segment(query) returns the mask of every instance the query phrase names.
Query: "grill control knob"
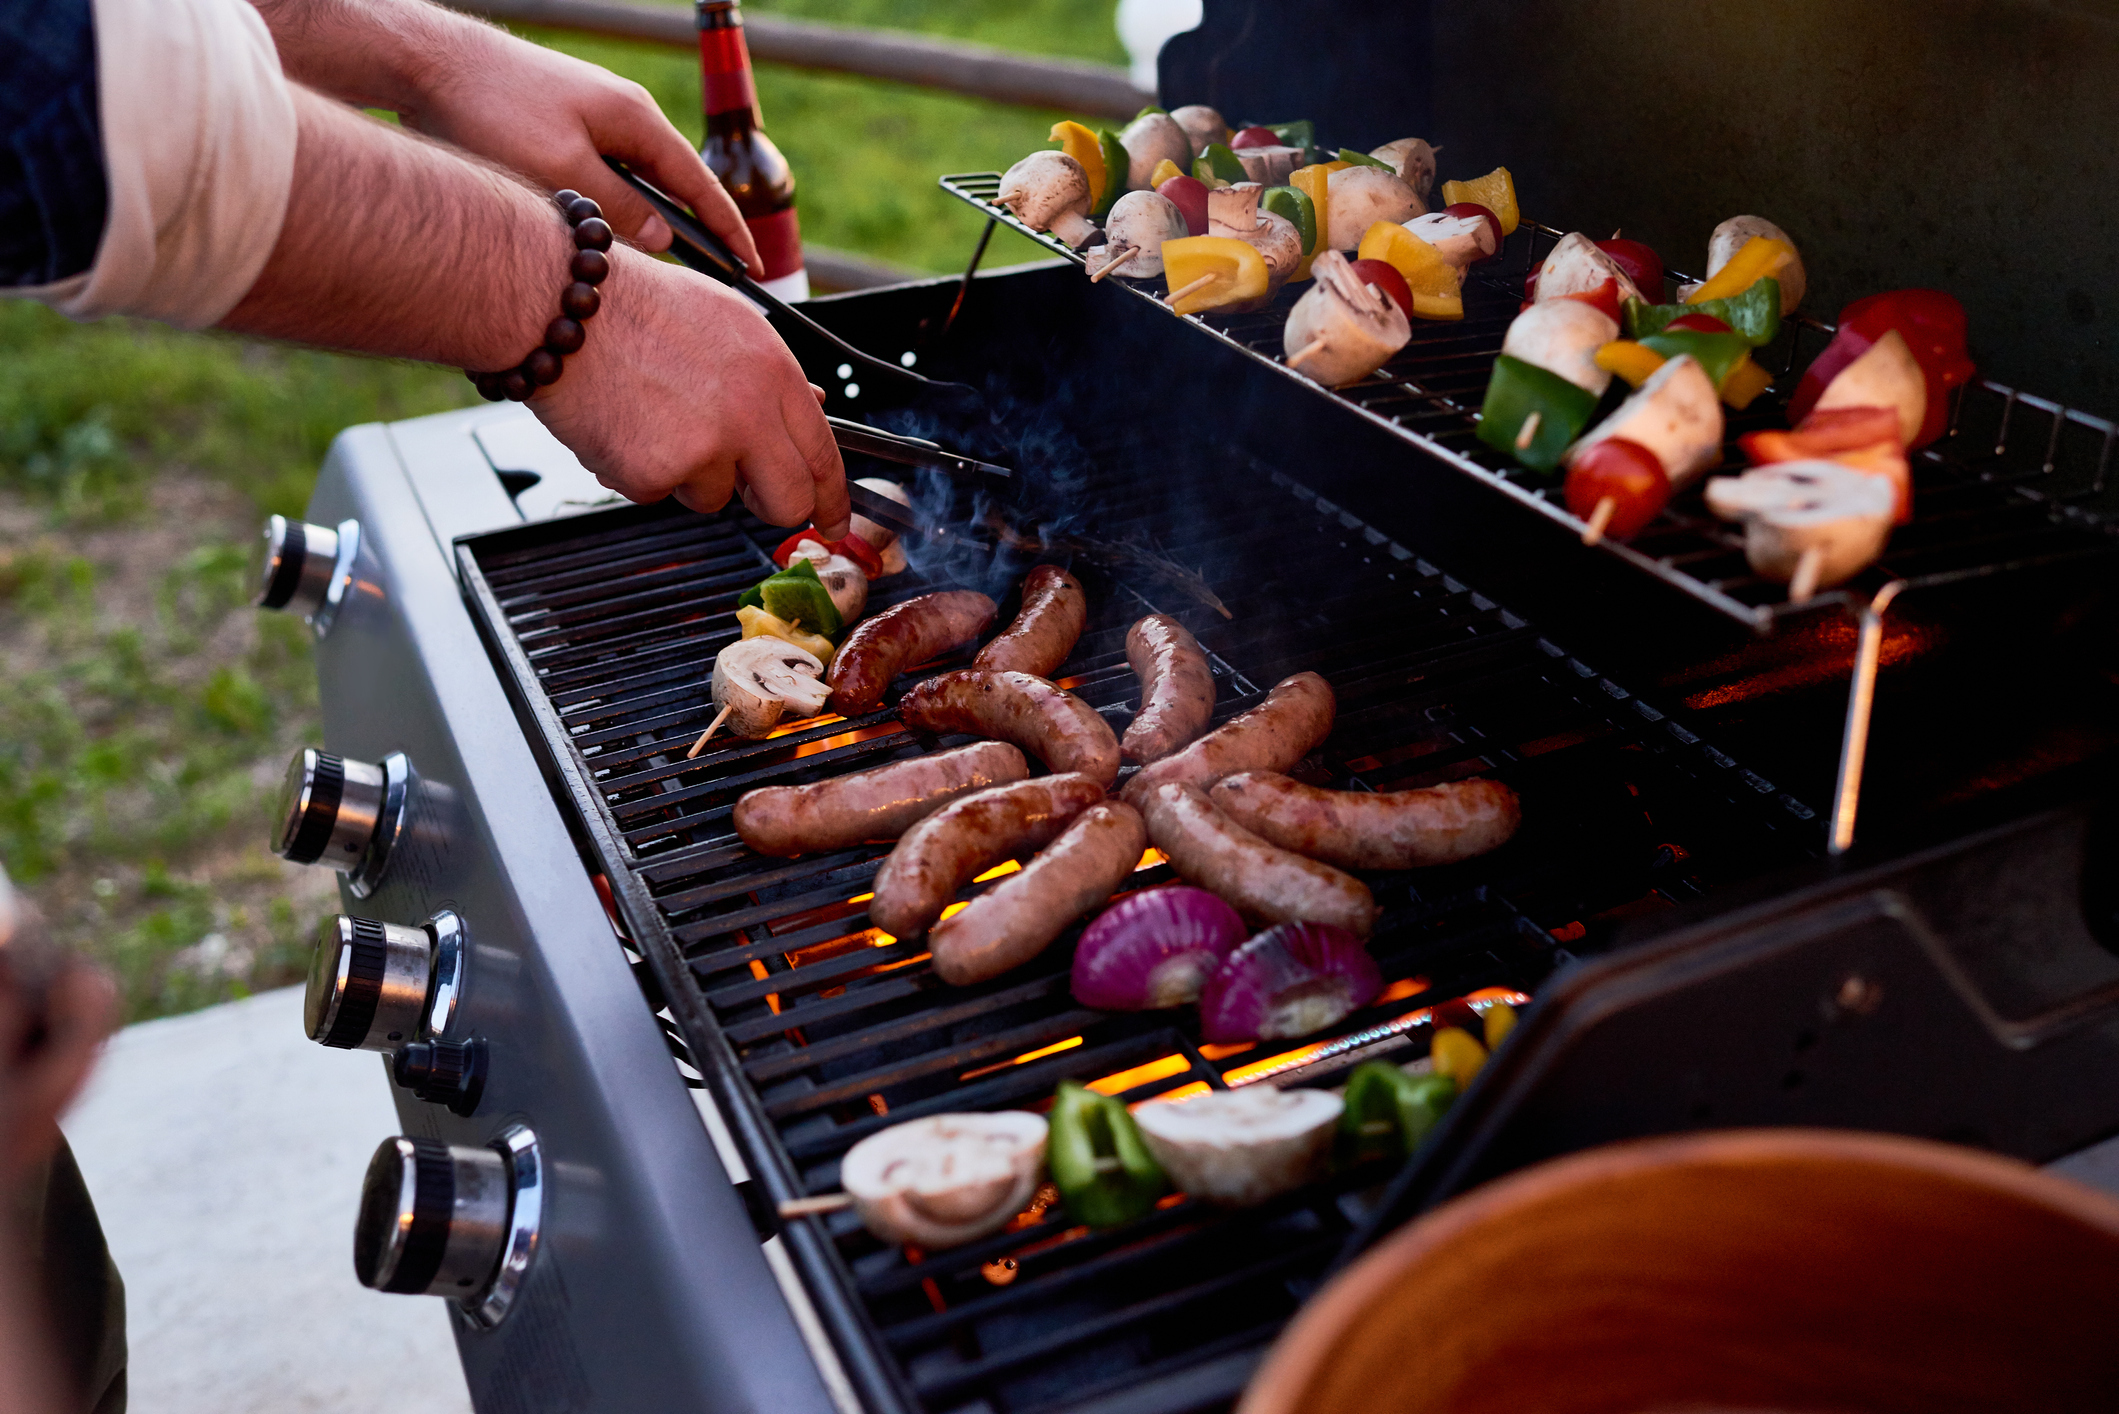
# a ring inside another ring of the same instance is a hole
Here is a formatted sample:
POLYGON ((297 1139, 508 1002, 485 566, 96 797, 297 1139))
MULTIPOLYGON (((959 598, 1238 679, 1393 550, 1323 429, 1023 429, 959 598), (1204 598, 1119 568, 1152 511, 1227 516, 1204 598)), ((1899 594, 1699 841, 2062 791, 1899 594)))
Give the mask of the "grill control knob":
POLYGON ((303 749, 291 760, 276 808, 273 852, 297 864, 325 864, 346 874, 355 897, 366 897, 380 878, 404 819, 411 769, 403 753, 394 753, 377 766, 314 749, 303 749))
POLYGON ((311 1039, 329 1047, 390 1052, 408 1043, 445 1034, 462 988, 466 953, 463 923, 457 915, 446 911, 415 928, 340 915, 326 921, 312 957, 305 997, 304 1023, 311 1039))
POLYGON ((264 527, 265 554, 255 601, 261 608, 294 613, 309 621, 319 637, 327 631, 351 584, 354 565, 359 549, 360 527, 357 520, 347 519, 333 529, 272 515, 264 527))
POLYGON ((480 1324, 495 1325, 513 1300, 536 1248, 543 1190, 541 1162, 534 1134, 514 1125, 489 1147, 450 1145, 437 1140, 399 1136, 384 1141, 375 1154, 365 1176, 354 1237, 354 1263, 358 1279, 369 1288, 396 1293, 455 1297, 480 1324))

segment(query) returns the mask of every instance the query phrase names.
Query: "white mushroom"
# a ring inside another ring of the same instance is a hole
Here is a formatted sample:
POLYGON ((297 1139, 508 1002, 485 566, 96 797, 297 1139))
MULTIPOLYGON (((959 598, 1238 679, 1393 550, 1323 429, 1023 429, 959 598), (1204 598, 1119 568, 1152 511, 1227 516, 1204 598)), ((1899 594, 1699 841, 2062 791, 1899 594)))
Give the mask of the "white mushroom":
POLYGON ((841 1160, 840 1181, 867 1229, 882 1241, 942 1250, 997 1232, 1025 1207, 1035 1193, 1044 1159, 1049 1125, 1041 1116, 1022 1111, 934 1115, 891 1126, 856 1143, 841 1160))
POLYGON ((1295 302, 1284 328, 1284 351, 1294 367, 1322 385, 1335 387, 1366 377, 1408 343, 1411 332, 1408 317, 1393 299, 1361 281, 1343 253, 1327 250, 1319 253, 1312 265, 1313 285, 1295 302))
POLYGON ((1535 299, 1540 302, 1578 293, 1590 293, 1600 288, 1607 279, 1617 279, 1620 302, 1644 298, 1635 283, 1617 263, 1583 234, 1576 232, 1563 237, 1541 264, 1535 299))
MULTIPOLYGON (((887 576, 903 572, 908 568, 908 562, 895 531, 857 513, 852 517, 850 533, 858 536, 876 550, 882 561, 882 574, 887 576)), ((898 483, 879 477, 857 479, 856 484, 905 506, 910 509, 911 503, 908 495, 898 483)))
POLYGON ((1086 216, 1092 204, 1091 187, 1085 171, 1074 158, 1056 150, 1040 150, 1018 161, 1004 174, 996 201, 1036 231, 1050 231, 1072 246, 1080 246, 1096 229, 1086 216))
POLYGON ((1458 217, 1439 212, 1420 216, 1404 223, 1409 231, 1437 249, 1445 261, 1461 272, 1478 261, 1495 253, 1494 225, 1481 216, 1458 217))
POLYGON ((1329 1091, 1310 1089, 1277 1090, 1261 1083, 1230 1091, 1214 1091, 1185 1101, 1144 1104, 1134 1111, 1135 1121, 1149 1150, 1183 1192, 1202 1201, 1233 1207, 1253 1206, 1319 1177, 1327 1164, 1343 1101, 1329 1091))
MULTIPOLYGON (((1717 226, 1710 240, 1706 278, 1711 279, 1755 236, 1786 242, 1793 250, 1794 242, 1780 227, 1762 217, 1746 215, 1728 219, 1717 226)), ((1782 314, 1792 314, 1800 305, 1806 292, 1806 274, 1798 251, 1794 261, 1776 277, 1780 283, 1782 314)))
POLYGON ((1439 150, 1417 137, 1395 140, 1371 151, 1368 156, 1386 163, 1426 202, 1432 192, 1437 168, 1436 158, 1439 150))
POLYGON ((1258 209, 1265 188, 1251 181, 1213 190, 1208 193, 1209 235, 1239 239, 1259 250, 1267 266, 1270 288, 1276 290, 1289 279, 1300 262, 1303 254, 1300 232, 1286 218, 1258 209))
POLYGON ((1135 190, 1119 198, 1108 215, 1105 226, 1107 246, 1091 250, 1089 266, 1091 275, 1097 275, 1102 267, 1124 259, 1117 272, 1135 278, 1152 278, 1163 274, 1161 247, 1163 240, 1187 237, 1188 227, 1181 210, 1167 198, 1153 191, 1135 190), (1105 252, 1100 258, 1097 249, 1105 252))
POLYGON ((1723 416, 1716 388, 1694 357, 1685 354, 1666 362, 1604 422, 1574 444, 1565 456, 1570 468, 1588 448, 1615 436, 1635 443, 1657 456, 1674 492, 1719 460, 1723 437, 1723 416))
POLYGON ((767 736, 787 713, 800 720, 821 713, 831 688, 823 680, 823 665, 813 654, 775 638, 760 636, 729 644, 717 652, 712 675, 712 699, 725 716, 728 732, 751 740, 767 736))
POLYGON ((1817 588, 1837 586, 1880 557, 1894 519, 1896 494, 1889 481, 1827 461, 1793 461, 1755 468, 1739 476, 1713 478, 1706 487, 1706 501, 1716 515, 1744 523, 1746 557, 1754 571, 1765 577, 1790 582, 1792 597, 1801 601, 1817 588))
POLYGON ((816 541, 805 541, 790 552, 789 565, 798 559, 810 561, 844 623, 851 624, 862 615, 868 592, 868 577, 854 561, 843 555, 833 553, 816 541))
POLYGON ((1618 325, 1602 311, 1581 300, 1565 299, 1538 302, 1512 320, 1505 336, 1502 352, 1555 374, 1600 398, 1609 385, 1611 374, 1596 364, 1597 349, 1618 337, 1618 325))
POLYGON ((1206 105, 1186 105, 1171 112, 1170 116, 1186 134, 1190 143, 1190 155, 1194 157, 1201 155, 1210 143, 1227 143, 1232 135, 1229 126, 1218 111, 1206 105))
POLYGON ((1347 250, 1356 248, 1367 230, 1378 221, 1406 222, 1427 212, 1422 199, 1408 183, 1381 169, 1357 164, 1332 173, 1328 179, 1328 228, 1324 244, 1332 249, 1347 250))
POLYGON ((1163 113, 1144 113, 1126 126, 1118 136, 1128 155, 1128 187, 1132 190, 1149 190, 1151 174, 1162 160, 1171 161, 1182 170, 1187 170, 1194 155, 1189 136, 1170 115, 1163 113))
POLYGON ((1893 409, 1898 415, 1902 443, 1911 446, 1926 416, 1926 384, 1924 374, 1906 342, 1896 330, 1891 330, 1834 377, 1815 405, 1817 410, 1845 407, 1876 407, 1893 409))
POLYGON ((1268 187, 1287 184, 1289 176, 1301 165, 1306 149, 1283 145, 1234 149, 1234 154, 1243 168, 1248 179, 1268 187))

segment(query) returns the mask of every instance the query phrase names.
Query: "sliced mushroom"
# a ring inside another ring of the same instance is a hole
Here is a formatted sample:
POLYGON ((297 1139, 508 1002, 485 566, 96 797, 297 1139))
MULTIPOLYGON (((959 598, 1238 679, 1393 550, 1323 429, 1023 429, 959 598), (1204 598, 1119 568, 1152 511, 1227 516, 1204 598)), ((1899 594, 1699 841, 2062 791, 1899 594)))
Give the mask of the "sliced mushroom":
POLYGON ((790 554, 790 565, 798 558, 810 561, 844 623, 850 624, 862 615, 868 593, 868 577, 854 561, 845 556, 833 553, 817 542, 811 541, 797 546, 790 554))
POLYGON ((1169 160, 1185 171, 1194 156, 1189 135, 1168 113, 1144 113, 1126 126, 1118 136, 1128 155, 1128 187, 1132 190, 1151 190, 1150 178, 1159 162, 1169 160))
MULTIPOLYGON (((908 567, 908 562, 895 531, 857 513, 852 517, 851 531, 875 549, 882 561, 883 576, 904 572, 908 567)), ((910 497, 898 483, 879 477, 858 478, 856 484, 905 506, 910 509, 910 497)))
POLYGON ((1395 301, 1360 279, 1343 253, 1327 250, 1319 253, 1312 264, 1313 286, 1293 305, 1284 329, 1284 350, 1293 367, 1320 384, 1337 387, 1369 375, 1409 341, 1411 332, 1408 317, 1395 301))
POLYGON ((1437 169, 1436 159, 1438 150, 1422 139, 1414 137, 1396 140, 1371 151, 1368 156, 1390 165, 1401 179, 1408 183, 1424 202, 1431 196, 1437 169))
POLYGON ((1502 352, 1553 373, 1601 398, 1613 375, 1596 364, 1596 353, 1603 345, 1618 337, 1618 325, 1602 311, 1581 300, 1564 299, 1538 302, 1517 316, 1506 332, 1502 352))
POLYGON ((1563 236, 1542 264, 1538 278, 1536 297, 1539 303, 1572 294, 1595 292, 1608 279, 1617 279, 1620 300, 1643 299, 1641 292, 1625 271, 1587 236, 1577 232, 1563 236))
POLYGON ((1815 405, 1817 411, 1843 407, 1887 407, 1898 414, 1902 442, 1910 446, 1915 441, 1926 416, 1926 378, 1903 337, 1892 329, 1833 378, 1815 405))
POLYGON ((799 719, 820 713, 831 690, 823 680, 823 666, 816 656, 776 638, 760 636, 729 644, 717 652, 712 675, 712 694, 717 707, 726 713, 726 729, 735 735, 753 740, 768 735, 787 713, 799 719))
POLYGON ((999 1230, 1028 1204, 1036 1189, 1043 1164, 1049 1127, 1043 1117, 1024 1111, 932 1115, 891 1126, 856 1143, 841 1160, 840 1181, 866 1228, 883 1242, 916 1244, 929 1250, 953 1247, 999 1230))
POLYGON ((1694 357, 1685 354, 1666 362, 1604 422, 1574 444, 1564 458, 1570 468, 1588 448, 1612 437, 1622 438, 1640 445, 1659 459, 1674 493, 1719 460, 1723 437, 1723 416, 1716 388, 1694 357))
MULTIPOLYGON (((1711 280, 1754 236, 1785 242, 1794 250, 1794 242, 1780 227, 1762 217, 1743 215, 1726 220, 1717 226, 1710 239, 1706 277, 1711 280)), ((1799 307, 1806 292, 1806 274, 1798 251, 1796 259, 1776 277, 1780 281, 1782 314, 1791 314, 1799 307)))
POLYGON ((1252 181, 1213 190, 1208 194, 1208 235, 1239 239, 1259 250, 1267 266, 1270 288, 1276 290, 1287 281, 1299 264, 1303 253, 1300 232, 1285 218, 1258 209, 1265 188, 1252 181))
POLYGON ((1154 191, 1131 191, 1117 200, 1108 216, 1105 227, 1107 243, 1101 261, 1092 249, 1089 273, 1097 275, 1102 266, 1124 259, 1116 272, 1135 278, 1152 278, 1163 274, 1161 247, 1163 240, 1187 237, 1189 228, 1181 211, 1175 203, 1154 191))
POLYGON ((1186 134, 1190 143, 1190 157, 1198 157, 1210 143, 1227 143, 1232 135, 1229 126, 1217 110, 1207 105, 1186 105, 1171 112, 1170 116, 1186 134))
POLYGON ((1412 233, 1436 248, 1445 261, 1460 271, 1495 253, 1494 227, 1487 219, 1478 216, 1460 217, 1438 212, 1423 215, 1404 223, 1412 233))
POLYGON ((1302 164, 1306 149, 1283 145, 1234 149, 1234 154, 1243 168, 1248 179, 1266 186, 1285 185, 1293 171, 1302 164))
POLYGON ((1706 487, 1707 504, 1716 515, 1744 523, 1746 558, 1757 574, 1790 583, 1799 600, 1814 589, 1841 584, 1880 557, 1894 520, 1896 495, 1889 481, 1827 461, 1794 461, 1755 468, 1739 476, 1714 478, 1706 487))
POLYGON ((1056 150, 1041 150, 1018 161, 1004 175, 996 200, 1034 230, 1051 232, 1072 246, 1081 246, 1096 230, 1086 216, 1092 205, 1091 187, 1086 172, 1074 158, 1056 150))
POLYGON ((1332 173, 1328 179, 1328 229, 1324 244, 1332 249, 1347 250, 1357 247, 1368 228, 1379 221, 1403 223, 1426 213, 1426 206, 1416 191, 1400 178, 1379 168, 1355 165, 1332 173))
POLYGON ((1133 1114, 1148 1149, 1185 1194, 1203 1201, 1233 1207, 1254 1206, 1320 1176, 1329 1162, 1332 1140, 1344 1106, 1339 1096, 1322 1089, 1278 1090, 1263 1083, 1239 1089, 1209 1092, 1184 1101, 1143 1104, 1133 1114))

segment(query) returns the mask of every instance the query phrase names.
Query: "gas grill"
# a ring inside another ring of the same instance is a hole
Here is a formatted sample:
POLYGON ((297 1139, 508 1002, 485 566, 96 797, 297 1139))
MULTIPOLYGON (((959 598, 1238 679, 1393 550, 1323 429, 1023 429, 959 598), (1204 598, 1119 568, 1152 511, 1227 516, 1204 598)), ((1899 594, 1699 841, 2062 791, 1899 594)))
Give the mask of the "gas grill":
MULTIPOLYGON (((392 1053, 404 1136, 379 1156, 368 1199, 405 1232, 361 1260, 374 1285, 446 1294, 479 1409, 871 1410, 871 1414, 1165 1414, 1226 1408, 1285 1321, 1336 1267, 1427 1206, 1528 1161, 1619 1137, 1725 1125, 1818 1122, 1939 1136, 2047 1162, 2119 1131, 2119 846, 2107 781, 2119 733, 2119 657, 2112 652, 2113 424, 1996 381, 1966 391, 1951 436, 1917 468, 1919 517, 1868 577, 1799 606, 1749 573, 1731 535, 1687 502, 1630 545, 1588 549, 1549 485, 1502 464, 1472 438, 1470 419, 1527 267, 1559 232, 1529 223, 1468 291, 1463 323, 1430 326, 1370 381, 1326 393, 1281 365, 1279 304, 1251 315, 1180 319, 1119 277, 1092 288, 1072 259, 810 302, 806 312, 856 348, 977 390, 959 399, 891 385, 788 329, 834 413, 1016 469, 1006 485, 864 463, 912 492, 911 570, 873 585, 868 612, 941 587, 981 588, 1002 604, 1036 562, 1065 562, 1088 588, 1091 625, 1055 678, 1122 729, 1138 697, 1122 639, 1145 612, 1178 616, 1211 652, 1222 722, 1295 671, 1323 673, 1340 701, 1334 733, 1294 774, 1319 785, 1382 792, 1489 774, 1521 793, 1525 825, 1503 850, 1448 868, 1368 876, 1383 912, 1371 947, 1388 985, 1374 1005, 1302 1043, 1205 1046, 1192 1011, 1114 1015, 1079 1007, 1068 988, 1075 929, 1032 963, 976 987, 940 984, 919 941, 883 935, 864 912, 883 847, 765 860, 733 836, 735 799, 962 743, 907 732, 892 704, 958 655, 901 676, 877 711, 689 749, 714 714, 708 673, 783 531, 745 515, 616 505, 522 409, 480 409, 344 434, 326 466, 309 519, 359 525, 328 573, 304 574, 301 535, 281 536, 276 583, 332 606, 318 632, 328 756, 296 762, 287 833, 360 858, 362 887, 316 971, 319 1037, 392 1053), (1530 1006, 1515 1034, 1410 1165, 1351 1171, 1234 1214, 1177 1197, 1121 1229, 1082 1228, 1048 1186, 1004 1233, 944 1253, 883 1246, 828 1203, 845 1150, 888 1124, 942 1111, 1041 1107, 1063 1078, 1136 1102, 1254 1084, 1332 1085, 1362 1059, 1417 1060, 1436 1022, 1464 1022, 1499 999, 1530 1006), (447 966, 448 1007, 365 979, 370 936, 397 970, 447 966)), ((1802 323, 1768 357, 1799 370, 1826 331, 1802 323)), ((944 180, 991 222, 991 173, 944 180)), ((1186 97, 1245 106, 1184 69, 1186 97)), ((1152 850, 1126 887, 1172 877, 1152 850)), ((1165 61, 1196 65, 1197 35, 1165 61)))

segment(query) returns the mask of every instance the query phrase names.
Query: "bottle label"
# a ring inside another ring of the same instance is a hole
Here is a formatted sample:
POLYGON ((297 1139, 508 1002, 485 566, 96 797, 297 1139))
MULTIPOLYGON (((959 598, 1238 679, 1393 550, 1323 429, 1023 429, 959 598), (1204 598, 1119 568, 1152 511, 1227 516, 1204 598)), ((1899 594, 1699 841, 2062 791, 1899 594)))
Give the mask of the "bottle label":
POLYGON ((755 110, 757 95, 744 33, 740 27, 703 29, 699 33, 703 87, 703 109, 708 118, 735 110, 755 110))
POLYGON ((786 210, 767 216, 748 219, 747 224, 756 243, 765 268, 765 280, 775 280, 802 270, 803 262, 796 209, 791 206, 786 210))

